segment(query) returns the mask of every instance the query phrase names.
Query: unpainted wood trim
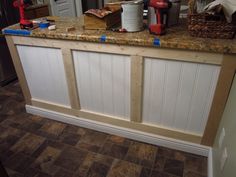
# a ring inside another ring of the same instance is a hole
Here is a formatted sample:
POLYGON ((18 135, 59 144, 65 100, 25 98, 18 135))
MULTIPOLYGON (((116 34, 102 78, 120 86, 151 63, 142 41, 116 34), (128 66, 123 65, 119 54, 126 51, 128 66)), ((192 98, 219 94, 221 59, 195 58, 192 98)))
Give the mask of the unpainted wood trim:
POLYGON ((85 110, 80 110, 76 111, 78 112, 77 116, 82 118, 86 118, 86 119, 100 122, 116 126, 119 126, 124 128, 128 128, 153 134, 175 139, 182 140, 194 143, 200 144, 201 138, 201 136, 199 135, 189 134, 177 131, 164 128, 155 126, 151 126, 146 124, 135 122, 130 121, 113 116, 110 116, 93 112, 92 112, 85 110))
POLYGON ((66 78, 68 89, 70 101, 71 107, 73 109, 80 109, 80 101, 77 89, 76 79, 75 77, 74 64, 73 60, 72 51, 70 49, 66 48, 62 48, 61 51, 62 53, 64 66, 66 78))
POLYGON ((35 38, 31 37, 13 36, 15 44, 24 45, 44 47, 57 48, 62 48, 66 46, 73 50, 78 50, 95 52, 108 53, 128 55, 136 55, 145 57, 149 57, 159 59, 177 60, 182 61, 200 63, 210 64, 221 65, 223 58, 223 54, 221 54, 206 52, 195 51, 185 50, 171 49, 163 48, 149 47, 133 46, 113 44, 102 44, 94 42, 73 41, 71 40, 62 40, 35 38))
POLYGON ((40 100, 32 98, 32 106, 33 106, 46 109, 49 110, 62 113, 70 115, 77 115, 77 110, 72 109, 72 108, 61 105, 54 103, 49 102, 42 100, 40 100))
POLYGON ((143 89, 143 57, 141 56, 131 56, 131 94, 130 92, 131 98, 130 104, 131 114, 131 121, 138 122, 142 122, 142 107, 143 89))
POLYGON ((130 128, 135 130, 142 131, 144 132, 167 137, 190 142, 199 144, 201 139, 201 136, 192 134, 189 134, 173 130, 171 130, 159 127, 147 125, 141 123, 133 122, 113 116, 106 115, 88 111, 82 110, 74 110, 68 107, 62 106, 64 105, 59 105, 54 103, 42 101, 43 100, 32 99, 32 104, 33 106, 53 111, 58 112, 65 114, 72 115, 87 119, 88 120, 92 120, 112 125, 119 126, 125 128, 130 128))
POLYGON ((225 55, 223 61, 220 73, 213 100, 211 108, 206 126, 202 139, 201 144, 209 146, 213 146, 216 134, 223 114, 228 97, 234 77, 236 70, 236 56, 234 55, 225 55))
POLYGON ((26 104, 31 105, 31 96, 30 91, 28 87, 27 81, 25 75, 21 62, 17 49, 13 41, 12 36, 5 35, 7 36, 5 36, 8 46, 8 47, 10 51, 11 57, 16 71, 21 88, 25 99, 26 104))

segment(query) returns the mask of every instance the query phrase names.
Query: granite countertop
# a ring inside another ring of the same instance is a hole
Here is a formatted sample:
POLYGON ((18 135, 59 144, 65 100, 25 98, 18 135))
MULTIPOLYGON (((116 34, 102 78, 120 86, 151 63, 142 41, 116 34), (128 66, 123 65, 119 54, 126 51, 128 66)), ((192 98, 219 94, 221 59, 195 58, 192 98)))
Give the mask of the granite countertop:
MULTIPOLYGON (((178 49, 186 49, 190 50, 211 52, 220 53, 236 53, 236 39, 217 39, 201 38, 191 37, 188 32, 186 23, 182 22, 177 26, 169 28, 166 35, 160 36, 155 35, 151 35, 147 29, 143 31, 139 32, 131 33, 122 33, 103 30, 84 30, 83 25, 83 16, 77 18, 61 17, 47 17, 55 20, 55 22, 57 29, 53 31, 49 31, 48 29, 41 29, 37 28, 31 31, 28 35, 32 37, 69 40, 106 43, 119 44, 137 46, 147 46, 167 48, 178 49), (75 30, 70 32, 66 32, 66 27, 70 26, 75 27, 75 30)), ((20 25, 12 25, 14 26, 7 27, 7 29, 18 29, 20 25)))

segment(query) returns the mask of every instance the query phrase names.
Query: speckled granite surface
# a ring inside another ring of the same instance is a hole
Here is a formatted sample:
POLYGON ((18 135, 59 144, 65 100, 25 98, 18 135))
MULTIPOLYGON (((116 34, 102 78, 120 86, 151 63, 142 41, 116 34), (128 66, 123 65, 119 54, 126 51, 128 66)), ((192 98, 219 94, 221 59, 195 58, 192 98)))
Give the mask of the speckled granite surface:
MULTIPOLYGON (((39 29, 39 28, 32 30, 30 36, 34 37, 59 39, 84 41, 95 42, 109 43, 118 44, 122 44, 136 46, 147 46, 168 48, 177 49, 183 49, 199 51, 203 51, 221 53, 236 53, 236 39, 231 40, 223 39, 218 39, 198 38, 192 37, 188 34, 186 23, 182 23, 178 26, 169 28, 166 35, 163 36, 151 35, 147 29, 143 31, 134 33, 121 33, 103 30, 84 30, 83 25, 83 17, 75 18, 71 18, 65 17, 61 18, 57 17, 50 17, 56 19, 55 23, 58 28, 54 31, 50 31, 47 29, 39 29), (70 32, 66 32, 66 27, 71 26, 75 27, 75 30, 70 32), (155 39, 158 39, 159 41, 156 40, 156 44, 154 44, 155 39), (161 45, 157 44, 160 40, 160 44, 161 45)), ((7 28, 9 29, 15 29, 19 26, 14 25, 7 28)))

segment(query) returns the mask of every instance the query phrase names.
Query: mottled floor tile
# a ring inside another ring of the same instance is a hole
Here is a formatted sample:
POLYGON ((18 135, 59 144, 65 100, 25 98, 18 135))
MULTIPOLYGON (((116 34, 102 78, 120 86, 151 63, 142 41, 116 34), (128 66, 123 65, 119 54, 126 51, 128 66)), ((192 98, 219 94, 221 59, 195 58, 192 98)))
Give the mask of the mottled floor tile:
POLYGON ((49 134, 55 135, 56 136, 60 135, 66 126, 66 124, 54 121, 50 121, 50 122, 45 123, 41 128, 40 130, 49 134))
POLYGON ((192 155, 188 155, 187 157, 186 155, 185 165, 185 169, 191 171, 196 172, 200 173, 199 172, 203 175, 206 175, 207 173, 207 158, 199 157, 201 156, 192 155))
POLYGON ((24 124, 19 125, 16 127, 25 131, 27 131, 33 133, 37 133, 40 128, 42 127, 42 124, 38 123, 34 121, 29 118, 28 119, 28 120, 24 122, 24 124))
POLYGON ((128 147, 115 144, 111 143, 105 143, 104 145, 99 152, 99 153, 103 153, 102 154, 111 156, 115 158, 121 159, 125 159, 124 158, 128 151, 128 147))
POLYGON ((63 132, 60 136, 59 138, 62 143, 68 144, 73 146, 77 144, 81 137, 81 136, 75 133, 72 133, 64 131, 63 132))
POLYGON ((81 137, 80 142, 83 143, 89 144, 101 147, 105 142, 108 135, 104 133, 90 130, 91 131, 86 131, 86 134, 85 132, 84 136, 81 137))
POLYGON ((21 153, 18 153, 12 156, 2 164, 6 167, 15 171, 22 173, 24 173, 33 162, 35 160, 29 156, 26 155, 21 153))
POLYGON ((24 177, 24 175, 11 169, 7 168, 6 167, 6 171, 9 177, 24 177))
POLYGON ((73 173, 67 170, 60 168, 55 174, 53 177, 73 177, 73 173))
POLYGON ((111 166, 115 158, 113 157, 108 156, 100 154, 96 154, 95 157, 94 161, 95 161, 108 166, 111 166))
POLYGON ((4 148, 4 146, 0 145, 1 150, 0 151, 0 161, 4 163, 5 161, 9 159, 13 154, 14 156, 14 152, 8 149, 9 148, 4 148))
POLYGON ((33 164, 32 167, 39 169, 39 170, 48 174, 53 175, 59 170, 59 167, 58 167, 53 164, 56 158, 60 155, 61 151, 55 148, 48 146, 40 155, 33 164))
POLYGON ((61 142, 57 140, 55 140, 47 139, 46 142, 49 146, 62 150, 63 150, 68 147, 71 147, 69 145, 61 142))
POLYGON ((174 156, 175 161, 176 160, 183 161, 183 163, 186 159, 187 153, 180 151, 175 151, 174 156))
POLYGON ((164 166, 164 172, 166 172, 170 174, 172 174, 176 176, 182 177, 183 175, 184 166, 184 162, 172 159, 167 159, 164 166))
POLYGON ((93 163, 96 162, 96 164, 103 166, 105 166, 104 169, 110 168, 111 165, 114 160, 115 159, 108 156, 96 153, 90 152, 89 152, 83 162, 80 166, 78 170, 76 171, 75 176, 87 176, 87 175, 90 169, 90 174, 93 174, 94 176, 95 171, 94 173, 95 165, 93 168, 93 163), (92 168, 92 172, 91 169, 91 167, 92 168))
POLYGON ((39 116, 35 115, 31 115, 30 118, 32 121, 37 122, 42 122, 43 120, 43 118, 39 116))
POLYGON ((62 151, 60 155, 55 162, 55 165, 57 165, 66 169, 70 171, 75 172, 78 167, 82 164, 87 154, 87 152, 83 150, 71 147, 67 147, 68 148, 64 148, 66 149, 62 151))
POLYGON ((155 160, 156 155, 158 148, 155 146, 148 144, 137 142, 135 142, 130 145, 126 158, 126 160, 139 164, 140 164, 147 167, 152 168, 152 166, 155 160))
POLYGON ((3 121, 1 123, 2 126, 7 127, 11 127, 19 129, 23 129, 21 128, 28 123, 29 121, 30 123, 29 116, 30 118, 29 114, 28 114, 24 112, 16 115, 10 116, 9 116, 3 121))
POLYGON ((133 141, 129 139, 122 137, 114 135, 110 135, 107 140, 107 142, 109 142, 120 145, 125 146, 129 146, 133 141))
POLYGON ((207 177, 207 158, 167 148, 154 146, 144 143, 137 142, 123 137, 99 132, 89 129, 63 123, 26 113, 24 100, 18 83, 14 83, 0 89, 0 159, 5 167, 6 167, 10 177, 104 177, 181 177, 182 164, 184 164, 183 177, 207 177))
POLYGON ((102 147, 105 142, 108 135, 104 133, 100 132, 92 131, 94 130, 85 129, 81 128, 83 129, 79 129, 77 133, 78 133, 82 136, 81 137, 79 141, 76 145, 76 147, 87 150, 93 152, 98 152, 101 147, 102 147))
POLYGON ((12 135, 10 135, 4 138, 5 139, 0 139, 0 152, 3 153, 5 151, 10 149, 20 138, 20 137, 12 135))
POLYGON ((89 129, 78 127, 78 129, 76 133, 82 136, 86 134, 86 133, 89 129))
POLYGON ((4 138, 6 139, 0 139, 0 160, 5 161, 5 159, 6 159, 11 156, 14 152, 10 150, 13 145, 21 138, 16 136, 10 135, 9 135, 4 138))
POLYGON ((37 175, 39 172, 40 174, 40 170, 35 168, 29 167, 25 170, 24 175, 24 177, 33 177, 37 175))
POLYGON ((175 150, 163 147, 159 147, 158 150, 158 154, 159 156, 163 156, 167 158, 174 158, 175 154, 175 150))
POLYGON ((78 134, 77 132, 78 132, 79 127, 74 125, 66 125, 65 129, 63 130, 66 132, 78 134))
POLYGON ((199 158, 201 158, 203 162, 202 163, 202 169, 201 174, 206 175, 207 177, 208 171, 208 158, 206 157, 200 157, 199 155, 199 158))
POLYGON ((164 156, 161 156, 157 155, 155 159, 154 166, 153 164, 153 169, 159 171, 163 171, 164 167, 164 166, 166 159, 164 156))
POLYGON ((152 169, 148 168, 143 167, 141 171, 140 177, 149 177, 151 173, 151 170, 152 169))
POLYGON ((20 152, 31 155, 45 140, 44 138, 30 133, 28 133, 22 137, 11 149, 13 152, 20 152))
POLYGON ((164 172, 156 171, 158 170, 153 170, 150 176, 151 177, 177 177, 175 176, 174 176, 170 174, 164 172))
POLYGON ((75 173, 74 177, 86 177, 89 170, 91 166, 95 159, 96 155, 96 153, 90 152, 86 155, 86 156, 82 163, 79 167, 75 173))
POLYGON ((38 173, 33 177, 52 177, 52 176, 43 172, 40 172, 38 173))
POLYGON ((87 150, 93 152, 98 152, 101 147, 94 145, 83 142, 80 142, 80 141, 76 144, 76 148, 77 147, 81 149, 87 150))
POLYGON ((142 166, 129 162, 120 160, 115 160, 113 163, 113 164, 107 176, 108 177, 139 177, 141 173, 142 167, 142 166))
POLYGON ((184 177, 207 177, 207 175, 203 175, 195 172, 189 171, 185 172, 184 173, 184 177))
POLYGON ((89 177, 106 177, 107 174, 110 167, 110 166, 105 165, 97 162, 94 162, 90 168, 87 175, 89 177))
POLYGON ((26 134, 25 133, 25 132, 15 128, 9 127, 1 127, 0 125, 0 133, 1 131, 0 136, 0 142, 2 138, 3 139, 8 138, 6 137, 13 135, 11 136, 21 137, 26 134))
POLYGON ((1 102, 1 104, 0 115, 3 116, 14 115, 19 113, 23 111, 24 110, 17 100, 14 100, 12 97, 8 99, 3 102, 1 102))
POLYGON ((35 159, 36 158, 49 146, 52 147, 61 151, 65 149, 67 146, 68 148, 68 145, 61 142, 48 139, 46 139, 32 155, 35 159))

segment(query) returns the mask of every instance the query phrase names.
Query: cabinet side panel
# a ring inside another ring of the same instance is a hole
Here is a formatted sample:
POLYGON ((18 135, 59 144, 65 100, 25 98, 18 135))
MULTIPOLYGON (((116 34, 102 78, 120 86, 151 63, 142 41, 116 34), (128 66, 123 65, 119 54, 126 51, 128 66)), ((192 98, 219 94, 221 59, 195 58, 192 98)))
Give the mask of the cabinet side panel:
POLYGON ((108 54, 92 52, 78 51, 73 51, 73 57, 74 61, 76 78, 78 91, 80 99, 81 109, 84 110, 90 111, 126 119, 129 119, 130 115, 130 60, 128 56, 120 55, 108 54))
POLYGON ((202 135, 204 130, 210 109, 219 73, 220 67, 213 65, 192 63, 157 59, 145 58, 144 77, 143 115, 143 123, 150 124, 176 130, 195 134, 202 135))
POLYGON ((18 45, 17 48, 23 67, 29 87, 32 98, 33 99, 49 102, 65 106, 70 106, 68 94, 68 90, 65 77, 65 73, 62 59, 62 55, 59 49, 46 48, 40 47, 22 46, 18 45))

